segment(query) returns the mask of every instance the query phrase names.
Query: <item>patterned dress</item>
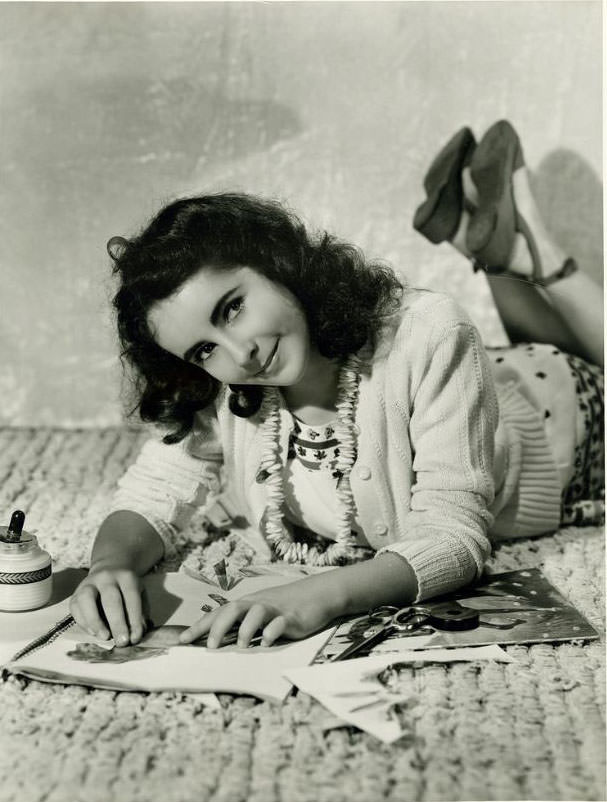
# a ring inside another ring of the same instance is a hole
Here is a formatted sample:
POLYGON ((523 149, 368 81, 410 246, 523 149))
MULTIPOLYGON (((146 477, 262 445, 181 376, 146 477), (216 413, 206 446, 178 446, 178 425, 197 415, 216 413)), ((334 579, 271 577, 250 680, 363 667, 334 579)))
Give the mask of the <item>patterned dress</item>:
POLYGON ((522 343, 514 346, 487 349, 498 385, 514 379, 541 416, 558 464, 563 467, 563 482, 561 516, 561 525, 597 525, 604 520, 605 455, 604 450, 604 376, 602 370, 578 357, 567 354, 550 345, 522 343))

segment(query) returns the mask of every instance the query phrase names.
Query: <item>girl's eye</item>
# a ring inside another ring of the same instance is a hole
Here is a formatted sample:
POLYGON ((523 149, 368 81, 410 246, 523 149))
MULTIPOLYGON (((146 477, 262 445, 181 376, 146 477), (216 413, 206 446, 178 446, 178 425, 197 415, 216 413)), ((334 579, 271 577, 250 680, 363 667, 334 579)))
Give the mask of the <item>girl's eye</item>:
POLYGON ((204 362, 212 354, 215 347, 214 343, 205 343, 195 352, 194 357, 195 362, 204 362))
MULTIPOLYGON (((226 323, 230 323, 242 310, 244 303, 242 297, 236 297, 227 303, 223 310, 223 317, 226 323)), ((195 362, 200 363, 206 361, 213 353, 215 349, 215 344, 210 342, 202 344, 193 356, 195 362)))
POLYGON ((243 299, 240 297, 236 297, 229 302, 225 307, 224 312, 224 319, 228 322, 234 319, 239 313, 242 309, 243 305, 243 299))

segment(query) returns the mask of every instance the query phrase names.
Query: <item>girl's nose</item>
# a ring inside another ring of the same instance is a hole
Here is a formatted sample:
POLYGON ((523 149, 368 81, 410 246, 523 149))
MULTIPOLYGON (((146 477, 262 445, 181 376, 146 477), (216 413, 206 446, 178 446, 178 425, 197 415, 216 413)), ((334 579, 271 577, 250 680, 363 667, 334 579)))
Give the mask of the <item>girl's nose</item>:
POLYGON ((261 366, 257 364, 259 362, 257 345, 249 341, 245 342, 234 340, 228 345, 232 357, 237 365, 246 370, 259 369, 261 366))

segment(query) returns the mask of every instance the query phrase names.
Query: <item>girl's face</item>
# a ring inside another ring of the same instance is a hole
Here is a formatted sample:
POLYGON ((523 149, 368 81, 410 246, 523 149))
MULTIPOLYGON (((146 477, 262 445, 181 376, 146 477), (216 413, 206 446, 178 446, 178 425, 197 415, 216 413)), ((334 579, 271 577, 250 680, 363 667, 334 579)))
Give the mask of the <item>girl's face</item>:
POLYGON ((226 269, 204 267, 181 286, 174 295, 155 304, 148 313, 148 320, 157 343, 164 349, 176 356, 202 368, 224 384, 292 386, 306 379, 313 365, 320 358, 311 345, 306 317, 299 302, 286 288, 274 283, 251 268, 245 267, 226 269))

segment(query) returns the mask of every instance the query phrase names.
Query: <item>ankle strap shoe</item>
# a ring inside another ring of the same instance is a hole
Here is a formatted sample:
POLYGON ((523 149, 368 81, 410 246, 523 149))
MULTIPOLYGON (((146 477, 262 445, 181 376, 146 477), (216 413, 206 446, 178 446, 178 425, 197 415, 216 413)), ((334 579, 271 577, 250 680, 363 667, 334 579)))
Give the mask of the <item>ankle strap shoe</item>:
POLYGON ((501 120, 490 127, 475 150, 470 163, 470 174, 478 193, 477 210, 470 221, 466 235, 466 246, 476 259, 494 269, 507 269, 515 238, 517 217, 512 188, 512 173, 525 164, 518 134, 507 120, 501 120))

